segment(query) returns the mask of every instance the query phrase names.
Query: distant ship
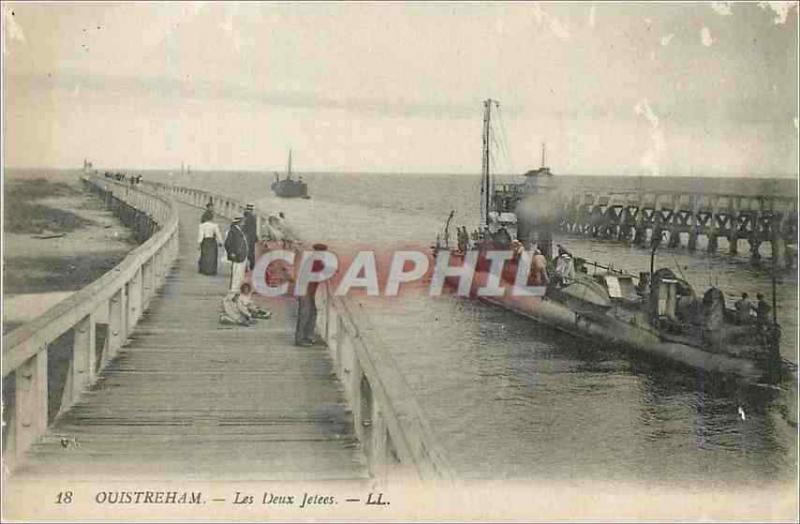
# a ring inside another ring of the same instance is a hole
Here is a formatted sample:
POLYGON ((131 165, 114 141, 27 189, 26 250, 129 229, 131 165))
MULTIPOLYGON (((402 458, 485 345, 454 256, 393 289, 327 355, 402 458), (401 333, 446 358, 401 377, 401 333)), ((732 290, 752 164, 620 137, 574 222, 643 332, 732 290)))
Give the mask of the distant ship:
POLYGON ((309 199, 307 184, 303 181, 301 176, 296 179, 292 179, 292 150, 289 151, 287 173, 285 178, 281 181, 279 173, 275 173, 276 180, 271 185, 271 189, 277 196, 285 198, 302 198, 309 199))

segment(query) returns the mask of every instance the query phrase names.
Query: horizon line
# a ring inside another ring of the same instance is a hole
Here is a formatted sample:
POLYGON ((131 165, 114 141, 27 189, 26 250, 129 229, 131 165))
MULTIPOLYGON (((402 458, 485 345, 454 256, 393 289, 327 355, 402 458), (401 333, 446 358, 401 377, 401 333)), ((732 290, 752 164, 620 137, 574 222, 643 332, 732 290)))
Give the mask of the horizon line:
MULTIPOLYGON (((670 177, 691 178, 738 178, 785 179, 800 179, 800 172, 796 173, 760 174, 732 173, 684 174, 618 173, 614 174, 606 173, 560 173, 553 176, 617 177, 642 178, 666 178, 670 177)), ((293 174, 306 174, 311 175, 326 174, 392 175, 435 176, 481 176, 481 172, 433 171, 375 171, 341 170, 334 169, 330 170, 315 170, 293 171, 293 174)), ((213 169, 194 169, 193 173, 212 173, 216 172, 237 173, 259 173, 272 176, 274 173, 285 174, 285 171, 265 168, 215 168, 213 169)), ((9 166, 3 165, 1 170, 32 170, 55 171, 82 171, 82 167, 24 166, 9 166)), ((107 171, 167 172, 179 171, 178 169, 157 167, 141 168, 122 167, 118 166, 102 170, 95 168, 98 172, 107 171)), ((524 173, 492 173, 497 176, 524 176, 524 173)))

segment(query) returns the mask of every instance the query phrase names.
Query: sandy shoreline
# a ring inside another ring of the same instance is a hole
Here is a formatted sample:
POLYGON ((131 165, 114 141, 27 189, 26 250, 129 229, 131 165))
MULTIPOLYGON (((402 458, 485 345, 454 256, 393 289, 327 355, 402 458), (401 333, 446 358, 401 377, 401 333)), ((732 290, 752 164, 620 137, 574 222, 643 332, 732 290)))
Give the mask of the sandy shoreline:
POLYGON ((82 190, 78 177, 67 179, 60 177, 55 180, 51 178, 23 179, 7 179, 5 183, 3 284, 3 333, 7 332, 17 326, 34 318, 71 294, 95 280, 119 263, 136 244, 130 231, 109 211, 98 197, 82 190))

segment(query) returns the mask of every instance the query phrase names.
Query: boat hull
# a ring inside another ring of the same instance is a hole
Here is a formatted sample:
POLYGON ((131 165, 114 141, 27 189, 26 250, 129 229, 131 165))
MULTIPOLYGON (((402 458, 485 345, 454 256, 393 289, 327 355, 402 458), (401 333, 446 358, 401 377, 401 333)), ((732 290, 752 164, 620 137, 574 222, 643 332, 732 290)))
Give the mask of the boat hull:
MULTIPOLYGON (((498 306, 571 335, 612 346, 630 349, 640 353, 710 372, 732 375, 755 381, 764 377, 765 372, 753 359, 734 356, 728 353, 715 352, 687 344, 666 340, 651 325, 633 320, 628 322, 601 312, 578 311, 546 296, 514 296, 508 286, 503 296, 478 296, 477 290, 485 286, 488 274, 483 271, 475 271, 472 287, 472 295, 487 303, 498 306)), ((449 281, 451 286, 456 282, 449 281)))
POLYGON ((274 192, 276 196, 284 198, 302 198, 307 199, 311 197, 308 194, 307 185, 306 183, 293 180, 282 180, 277 182, 273 182, 271 186, 272 191, 274 192))
POLYGON ((655 332, 639 327, 634 327, 610 317, 601 320, 582 315, 558 303, 546 298, 534 297, 507 297, 480 297, 483 301, 506 309, 569 334, 596 341, 600 340, 609 345, 622 346, 647 354, 683 364, 695 368, 711 372, 736 375, 748 379, 757 380, 764 374, 752 360, 707 351, 685 344, 665 341, 655 332))

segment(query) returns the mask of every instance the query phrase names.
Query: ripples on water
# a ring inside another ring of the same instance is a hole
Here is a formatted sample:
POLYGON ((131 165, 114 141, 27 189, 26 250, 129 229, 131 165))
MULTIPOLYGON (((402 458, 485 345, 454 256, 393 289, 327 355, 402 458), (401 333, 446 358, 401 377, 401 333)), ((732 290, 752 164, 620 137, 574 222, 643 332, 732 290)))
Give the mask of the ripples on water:
MULTIPOLYGON (((667 479, 728 481, 793 478, 796 465, 796 392, 790 383, 782 392, 764 388, 749 388, 698 372, 672 368, 612 348, 602 347, 553 331, 502 309, 453 297, 430 298, 411 293, 397 299, 364 304, 429 419, 458 475, 465 478, 667 479)), ((307 175, 312 201, 275 200, 267 191, 271 176, 198 173, 189 180, 173 180, 257 201, 262 209, 285 211, 290 221, 305 237, 330 241, 386 245, 410 241, 429 246, 450 210, 457 210, 455 224, 476 224, 478 177, 307 175)), ((753 268, 745 258, 664 250, 658 253, 657 267, 668 266, 702 290, 714 282, 730 297, 742 292, 771 294, 769 270, 753 268)), ((570 249, 578 255, 633 272, 649 269, 649 252, 612 242, 591 242, 585 239, 566 239, 570 249)), ((796 362, 797 282, 793 273, 786 273, 778 287, 779 321, 785 330, 781 354, 796 362)), ((734 190, 742 184, 718 180, 719 190, 734 190)), ((647 178, 645 182, 675 188, 674 181, 647 178)), ((762 184, 750 184, 744 190, 762 191, 762 184)))

